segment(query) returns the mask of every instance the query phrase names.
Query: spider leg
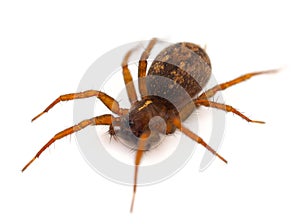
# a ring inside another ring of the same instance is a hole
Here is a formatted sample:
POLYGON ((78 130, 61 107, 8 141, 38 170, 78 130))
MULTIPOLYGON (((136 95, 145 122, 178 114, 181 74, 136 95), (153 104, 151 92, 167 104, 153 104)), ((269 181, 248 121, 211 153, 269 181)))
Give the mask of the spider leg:
POLYGON ((128 97, 131 104, 131 105, 137 101, 137 94, 135 90, 134 84, 132 80, 132 76, 130 71, 128 68, 128 61, 131 54, 135 49, 131 49, 133 50, 128 51, 123 60, 122 65, 122 69, 124 82, 125 84, 128 97))
POLYGON ((278 69, 273 69, 275 70, 270 70, 254 72, 245 74, 239 77, 232 80, 215 86, 201 94, 197 99, 206 99, 210 98, 216 94, 216 92, 227 89, 227 88, 239 83, 247 80, 254 76, 258 75, 275 73, 279 71, 278 69))
POLYGON ((226 111, 227 112, 231 112, 239 116, 249 122, 257 123, 261 123, 262 124, 266 122, 254 120, 249 119, 248 117, 244 115, 234 108, 232 106, 215 102, 210 101, 201 99, 195 99, 194 102, 196 106, 200 106, 202 105, 207 107, 211 107, 226 111))
POLYGON ((62 95, 60 96, 55 100, 42 112, 33 118, 32 121, 36 120, 38 118, 42 115, 47 112, 58 103, 62 101, 66 101, 70 100, 87 98, 95 96, 96 97, 102 101, 106 107, 114 113, 119 115, 120 116, 128 113, 128 109, 123 109, 119 107, 119 103, 113 98, 106 94, 100 91, 94 90, 88 90, 83 92, 78 93, 74 93, 62 95))
POLYGON ((57 140, 62 138, 73 133, 81 130, 86 127, 90 125, 110 125, 116 118, 109 114, 104 114, 106 115, 103 115, 88 119, 82 121, 76 125, 75 125, 64 130, 58 133, 46 143, 30 161, 26 164, 22 170, 22 172, 26 170, 31 163, 36 159, 51 145, 57 140))
POLYGON ((147 60, 149 56, 151 51, 155 44, 156 44, 157 40, 156 38, 153 38, 149 43, 147 47, 142 54, 140 60, 139 59, 138 73, 139 91, 143 100, 148 94, 146 83, 146 78, 145 80, 146 75, 147 65, 147 60))
POLYGON ((147 133, 148 132, 144 133, 140 136, 140 140, 139 140, 137 152, 136 151, 135 166, 134 181, 133 192, 132 201, 130 211, 132 214, 133 210, 134 204, 136 192, 137 186, 138 166, 139 167, 141 160, 145 150, 145 147, 147 139, 146 138, 150 135, 147 133))
POLYGON ((203 146, 213 154, 215 155, 224 162, 227 163, 227 160, 226 160, 213 149, 200 137, 191 131, 187 128, 182 125, 180 120, 178 119, 174 119, 173 123, 176 127, 178 129, 187 136, 194 140, 195 141, 203 146))

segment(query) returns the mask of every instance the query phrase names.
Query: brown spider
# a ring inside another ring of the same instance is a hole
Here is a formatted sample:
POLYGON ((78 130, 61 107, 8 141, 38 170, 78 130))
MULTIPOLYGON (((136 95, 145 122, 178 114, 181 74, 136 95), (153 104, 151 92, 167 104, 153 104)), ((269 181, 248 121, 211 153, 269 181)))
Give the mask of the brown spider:
POLYGON ((127 53, 124 58, 122 64, 122 71, 128 97, 131 105, 130 109, 126 109, 120 108, 119 103, 114 99, 105 93, 97 90, 88 90, 83 92, 61 95, 55 100, 42 112, 32 119, 32 122, 48 111, 59 102, 90 97, 96 97, 102 101, 109 110, 119 117, 108 114, 98 116, 84 120, 79 123, 56 134, 49 142, 44 145, 32 159, 28 162, 22 170, 23 171, 53 143, 57 140, 80 130, 90 125, 109 125, 109 133, 114 137, 117 133, 124 138, 130 134, 135 137, 136 148, 133 194, 132 202, 130 211, 132 212, 133 208, 137 185, 138 168, 145 150, 149 149, 151 141, 155 141, 153 137, 159 134, 171 134, 179 130, 193 140, 202 145, 213 154, 226 163, 228 162, 213 149, 200 137, 184 126, 182 123, 193 111, 197 107, 203 106, 215 108, 234 113, 249 122, 265 123, 261 121, 252 120, 239 112, 231 106, 214 102, 208 99, 212 97, 219 91, 258 75, 277 72, 277 70, 271 70, 248 73, 230 81, 217 85, 198 95, 206 84, 211 76, 211 65, 210 60, 204 49, 195 44, 186 42, 174 44, 162 50, 152 63, 147 74, 147 60, 152 49, 158 40, 154 38, 151 40, 141 56, 138 67, 138 85, 141 98, 139 101, 132 80, 132 76, 128 67, 128 61, 131 54, 132 50, 127 53), (156 116, 161 117, 165 123, 164 129, 159 121, 150 131, 149 123, 151 119, 156 116), (189 97, 183 96, 178 89, 184 88, 189 97))

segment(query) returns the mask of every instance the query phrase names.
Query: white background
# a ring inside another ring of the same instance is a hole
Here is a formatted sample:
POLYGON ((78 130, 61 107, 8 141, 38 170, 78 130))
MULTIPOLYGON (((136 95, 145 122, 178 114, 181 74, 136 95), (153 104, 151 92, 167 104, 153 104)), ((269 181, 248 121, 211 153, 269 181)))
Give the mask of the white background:
POLYGON ((296 1, 187 1, 150 1, 146 3, 128 0, 124 1, 52 1, 46 4, 39 1, 9 1, 0 3, 0 18, 1 130, 1 144, 0 167, 1 172, 0 211, 0 223, 69 223, 73 222, 90 223, 169 223, 176 221, 180 223, 253 223, 273 222, 284 223, 299 223, 300 192, 299 176, 300 164, 298 135, 299 119, 298 98, 299 72, 299 13, 296 1), (32 124, 30 119, 39 112, 60 94, 74 92, 82 76, 92 62, 109 50, 125 43, 152 38, 159 37, 173 42, 188 41, 202 45, 207 44, 207 51, 211 59, 215 76, 220 82, 229 80, 245 72, 275 68, 285 68, 279 74, 255 78, 224 92, 225 102, 235 106, 251 118, 265 120, 266 125, 250 124, 231 114, 227 114, 226 131, 221 150, 222 155, 229 160, 228 166, 217 160, 204 172, 197 172, 203 149, 199 147, 187 165, 175 176, 162 183, 138 189, 134 214, 129 213, 132 187, 115 184, 96 174, 86 163, 77 149, 75 137, 67 138, 58 142, 24 173, 20 171, 25 164, 44 143, 57 132, 72 124, 72 103, 61 103, 49 113, 32 124))

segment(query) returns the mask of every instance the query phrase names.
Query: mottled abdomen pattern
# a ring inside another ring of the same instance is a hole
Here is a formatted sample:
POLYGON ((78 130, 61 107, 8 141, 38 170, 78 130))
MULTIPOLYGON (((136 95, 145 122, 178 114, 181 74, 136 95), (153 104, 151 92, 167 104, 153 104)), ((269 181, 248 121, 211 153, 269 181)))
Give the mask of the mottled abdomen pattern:
POLYGON ((184 43, 178 43, 170 46, 161 51, 156 57, 148 71, 147 84, 149 95, 155 94, 166 99, 170 99, 178 106, 186 103, 198 94, 207 83, 211 74, 211 65, 209 57, 201 47, 195 44, 182 42, 184 43), (187 94, 182 94, 183 90, 178 86, 180 85, 187 94), (182 90, 179 92, 178 88, 182 90))

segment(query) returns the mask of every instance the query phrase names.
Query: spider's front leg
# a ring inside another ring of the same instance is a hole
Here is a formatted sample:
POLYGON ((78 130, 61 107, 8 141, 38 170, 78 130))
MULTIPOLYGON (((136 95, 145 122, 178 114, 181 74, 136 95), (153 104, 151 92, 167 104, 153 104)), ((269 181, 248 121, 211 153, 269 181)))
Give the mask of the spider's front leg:
MULTIPOLYGON (((138 70, 138 79, 139 89, 142 99, 149 94, 147 94, 147 90, 146 83, 144 77, 146 77, 147 64, 147 60, 154 45, 156 44, 157 40, 156 38, 153 38, 149 43, 147 47, 143 52, 139 61, 138 70)), ((127 52, 122 62, 122 67, 123 77, 126 88, 127 94, 131 105, 133 105, 137 100, 138 102, 137 96, 133 82, 132 76, 130 70, 128 69, 128 65, 129 57, 130 57, 132 53, 136 48, 133 49, 127 52)))
POLYGON ((145 76, 146 78, 147 64, 147 60, 154 46, 157 42, 157 40, 156 38, 152 38, 147 47, 142 54, 140 60, 139 59, 138 74, 138 78, 139 89, 142 99, 143 99, 148 96, 148 92, 146 82, 145 76))
POLYGON ((128 67, 128 63, 129 57, 130 57, 132 53, 135 49, 131 49, 133 50, 128 51, 125 56, 122 62, 122 69, 123 77, 127 93, 129 101, 132 106, 137 100, 137 96, 134 85, 131 73, 128 67))
POLYGON ((58 133, 44 145, 32 159, 26 164, 22 170, 22 172, 26 170, 31 163, 36 159, 51 145, 57 140, 62 138, 73 133, 81 130, 90 125, 111 125, 114 121, 118 119, 109 114, 104 114, 106 115, 103 115, 88 119, 82 121, 76 125, 75 125, 64 130, 58 133))
POLYGON ((100 91, 94 90, 87 90, 87 91, 76 93, 65 94, 60 96, 55 100, 42 112, 33 118, 32 121, 36 120, 38 118, 42 115, 47 112, 58 103, 62 101, 67 101, 76 99, 80 99, 92 97, 96 97, 101 100, 108 109, 114 113, 119 115, 120 116, 128 113, 128 109, 126 109, 120 108, 119 104, 115 99, 108 95, 100 91))
POLYGON ((135 162, 134 183, 133 190, 133 192, 132 201, 130 210, 131 214, 133 212, 135 197, 136 193, 137 185, 138 169, 145 150, 147 141, 149 136, 149 133, 147 132, 145 132, 140 136, 138 146, 136 153, 135 162))

